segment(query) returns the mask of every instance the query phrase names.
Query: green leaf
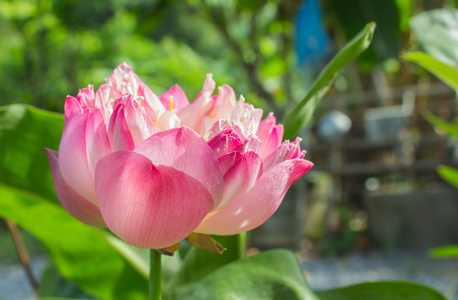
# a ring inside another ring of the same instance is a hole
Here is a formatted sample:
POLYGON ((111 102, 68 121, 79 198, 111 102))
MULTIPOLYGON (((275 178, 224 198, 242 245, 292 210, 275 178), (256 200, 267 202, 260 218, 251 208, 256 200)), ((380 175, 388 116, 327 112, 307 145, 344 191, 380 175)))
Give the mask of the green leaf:
POLYGON ((137 271, 140 274, 145 278, 148 279, 149 275, 149 249, 143 249, 134 247, 128 244, 122 240, 118 238, 109 232, 103 232, 107 240, 137 271))
POLYGON ((449 246, 444 246, 436 248, 430 251, 430 254, 432 257, 441 258, 458 257, 458 245, 447 245, 449 246))
MULTIPOLYGON (((149 276, 149 269, 150 249, 137 248, 127 243, 113 235, 111 232, 103 232, 109 243, 117 249, 119 253, 123 256, 125 260, 129 262, 137 271, 140 274, 147 280, 149 276)), ((180 268, 181 264, 181 259, 179 255, 175 255, 173 256, 163 256, 161 260, 162 278, 164 286, 173 278, 180 268)))
POLYGON ((75 283, 82 289, 90 294, 103 299, 146 299, 147 287, 147 280, 134 269, 113 247, 99 230, 84 224, 71 217, 64 209, 43 199, 36 195, 0 184, 0 217, 14 221, 20 226, 33 234, 47 249, 54 262, 63 276, 75 283))
MULTIPOLYGON (((168 286, 170 281, 174 278, 181 268, 182 264, 182 261, 179 255, 169 256, 164 256, 163 254, 161 261, 162 278, 163 286, 168 286)), ((148 264, 149 266, 149 262, 148 260, 148 264)))
POLYGON ((447 182, 457 188, 458 188, 458 169, 443 165, 442 165, 437 168, 437 171, 442 178, 447 182))
POLYGON ((77 287, 75 284, 67 280, 62 276, 54 264, 49 264, 42 274, 39 291, 39 296, 44 297, 63 297, 76 298, 93 299, 97 299, 90 296, 77 287))
POLYGON ((429 112, 425 112, 423 116, 433 125, 437 127, 447 133, 457 138, 458 138, 458 126, 456 125, 443 120, 437 117, 433 114, 429 112))
POLYGON ((395 0, 374 0, 354 1, 348 6, 348 1, 334 0, 328 0, 327 2, 336 18, 339 22, 335 25, 337 35, 342 31, 347 38, 354 36, 369 22, 375 22, 377 25, 377 30, 375 34, 371 45, 357 60, 359 67, 364 71, 368 71, 378 63, 384 62, 386 59, 393 58, 397 59, 399 53, 402 49, 401 16, 401 11, 395 0))
POLYGON ((225 265, 238 259, 238 251, 237 247, 238 243, 238 239, 237 234, 233 236, 213 236, 213 238, 227 249, 223 254, 218 254, 192 247, 188 252, 184 258, 180 269, 171 280, 165 288, 165 299, 176 299, 194 284, 211 273, 225 265))
POLYGON ((401 31, 404 32, 409 32, 410 30, 409 22, 412 16, 413 8, 413 0, 396 0, 396 2, 400 16, 400 23, 401 31))
POLYGON ((31 106, 19 104, 14 104, 0 108, 0 151, 0 183, 33 193, 53 202, 58 203, 54 188, 51 172, 44 148, 58 149, 62 132, 64 119, 63 115, 40 110, 31 106))
POLYGON ((37 299, 40 300, 87 300, 89 299, 77 298, 79 299, 75 298, 70 298, 54 297, 41 297, 37 299))
POLYGON ((438 292, 428 287, 419 284, 407 282, 388 282, 377 282, 365 283, 329 290, 316 292, 316 293, 320 300, 387 300, 446 300, 445 297, 438 292))
POLYGON ((458 126, 443 120, 437 117, 433 114, 429 112, 427 112, 422 115, 432 124, 442 130, 448 134, 458 138, 458 126))
POLYGON ((458 29, 458 10, 454 9, 436 9, 418 14, 409 20, 412 31, 423 49, 432 56, 448 65, 458 66, 458 54, 456 50, 458 47, 458 40, 456 36, 456 32, 458 29))
POLYGON ((231 263, 213 272, 197 283, 189 290, 178 299, 183 300, 193 299, 205 300, 209 299, 228 300, 236 299, 243 300, 275 300, 279 299, 304 300, 318 300, 308 286, 294 253, 286 250, 272 250, 241 260, 231 263))
POLYGON ((375 23, 369 23, 346 45, 320 73, 305 97, 293 110, 286 118, 284 124, 285 129, 284 134, 285 139, 292 139, 298 133, 300 129, 309 124, 312 118, 315 109, 321 99, 326 93, 330 87, 338 73, 347 63, 355 58, 366 49, 370 45, 373 35, 375 27, 375 23))
POLYGON ((410 53, 403 53, 402 57, 412 62, 416 63, 427 70, 433 74, 453 89, 458 91, 458 69, 450 65, 444 63, 440 61, 426 53, 422 52, 412 52, 410 53))

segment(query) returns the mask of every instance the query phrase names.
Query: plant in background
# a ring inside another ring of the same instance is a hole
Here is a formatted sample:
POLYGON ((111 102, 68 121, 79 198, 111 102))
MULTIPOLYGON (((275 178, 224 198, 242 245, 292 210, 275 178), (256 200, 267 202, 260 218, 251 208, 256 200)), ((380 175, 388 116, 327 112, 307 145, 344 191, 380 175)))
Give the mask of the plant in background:
MULTIPOLYGON (((85 225, 71 217, 62 206, 77 218, 92 225, 107 226, 117 235, 133 245, 150 248, 173 246, 183 238, 204 248, 209 239, 201 239, 190 232, 232 234, 248 230, 262 223, 276 209, 289 185, 312 165, 303 159, 298 142, 282 142, 282 130, 271 115, 261 122, 261 113, 241 100, 235 101, 232 89, 224 85, 217 95, 212 95, 215 84, 211 78, 206 79, 202 93, 189 105, 183 92, 176 86, 157 98, 126 66, 120 66, 106 84, 94 94, 91 87, 82 90, 76 98, 67 98, 65 117, 20 104, 0 108, 0 156, 3 163, 0 167, 0 216, 13 221, 37 237, 45 246, 61 275, 90 295, 103 299, 147 299, 149 282, 151 299, 206 299, 351 299, 362 298, 381 299, 405 297, 416 299, 445 299, 439 293, 424 286, 401 282, 365 283, 344 288, 315 292, 310 289, 294 254, 285 250, 271 250, 244 259, 245 246, 243 236, 212 237, 229 249, 221 255, 194 248, 159 262, 160 256, 157 251, 151 251, 151 269, 147 267, 148 253, 132 246, 103 229, 85 225), (59 152, 47 150, 53 173, 49 173, 43 147, 59 148, 59 152), (53 179, 61 205, 57 201, 52 183, 53 179), (161 268, 165 276, 160 279, 161 268)), ((290 138, 311 121, 315 109, 340 70, 369 46, 375 26, 369 23, 321 72, 302 101, 291 111, 285 120, 284 137, 290 138)), ((40 285, 39 297, 64 297, 64 292, 48 286, 67 288, 67 283, 55 284, 48 272, 40 285)), ((165 250, 173 253, 176 246, 165 250)))
MULTIPOLYGON (((419 65, 432 73, 457 92, 458 89, 458 70, 455 65, 447 60, 440 61, 439 58, 443 58, 443 54, 436 50, 437 45, 432 42, 430 47, 434 50, 430 51, 431 55, 423 52, 418 52, 404 53, 403 57, 419 65), (435 53, 437 57, 434 57, 435 53)), ((430 124, 441 130, 456 140, 458 137, 458 125, 455 123, 450 123, 434 115, 433 113, 426 111, 423 116, 430 124)), ((439 175, 448 183, 458 189, 458 169, 447 165, 439 165, 436 170, 439 175)), ((437 258, 454 258, 458 257, 458 245, 446 245, 435 248, 430 251, 430 256, 437 258)), ((455 275, 451 286, 453 287, 446 294, 451 297, 456 291, 456 284, 458 281, 458 277, 455 275)), ((428 12, 420 15, 420 19, 428 16, 428 12)), ((436 17, 437 11, 433 11, 430 16, 436 17)), ((443 11, 442 13, 451 13, 448 11, 443 11)), ((414 20, 414 25, 418 19, 414 20)))
MULTIPOLYGON (((403 53, 401 57, 419 65, 434 75, 456 92, 458 92, 458 58, 455 50, 458 42, 456 35, 458 9, 450 8, 445 8, 423 12, 415 16, 410 20, 410 24, 418 42, 425 52, 417 52, 403 53)), ((453 138, 458 140, 458 125, 454 122, 448 122, 434 115, 433 113, 426 111, 423 115, 427 121, 453 138)), ((458 189, 458 169, 451 166, 439 165, 437 169, 438 174, 448 183, 458 189)), ((458 257, 458 245, 447 245, 431 250, 432 257, 458 257)))

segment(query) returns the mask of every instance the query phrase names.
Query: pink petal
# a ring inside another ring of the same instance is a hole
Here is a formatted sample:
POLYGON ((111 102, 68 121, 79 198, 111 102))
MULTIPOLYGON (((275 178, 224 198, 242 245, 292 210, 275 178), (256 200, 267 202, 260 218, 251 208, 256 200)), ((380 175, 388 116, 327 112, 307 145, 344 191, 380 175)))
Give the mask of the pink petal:
MULTIPOLYGON (((87 153, 86 132, 86 127, 90 113, 88 109, 71 115, 65 120, 63 132, 59 148, 59 167, 62 176, 70 186, 85 198, 91 201, 95 204, 97 203, 94 189, 92 172, 89 165, 87 153)), ((67 98, 66 108, 70 105, 74 104, 67 104, 68 102, 74 100, 67 98)))
POLYGON ((258 130, 259 125, 262 117, 263 111, 262 109, 256 109, 251 105, 247 104, 241 95, 239 102, 238 100, 235 105, 231 115, 231 119, 239 126, 244 129, 244 134, 247 136, 251 135, 255 135, 258 130))
POLYGON ((124 112, 125 102, 117 100, 115 108, 110 119, 108 130, 108 134, 111 142, 113 146, 113 151, 124 150, 132 150, 135 146, 133 138, 129 130, 128 124, 124 112))
POLYGON ((93 85, 89 85, 87 88, 80 89, 78 94, 76 98, 83 108, 95 108, 95 102, 94 89, 93 85))
POLYGON ((113 142, 114 130, 119 111, 121 108, 122 107, 120 103, 122 100, 122 98, 118 98, 120 99, 117 99, 113 108, 113 110, 109 120, 107 132, 111 145, 113 146, 113 142))
POLYGON ((128 96, 123 105, 122 110, 122 117, 127 125, 129 132, 131 135, 134 145, 135 146, 155 133, 155 128, 153 123, 149 117, 145 112, 133 98, 132 96, 128 96))
POLYGON ((221 169, 222 173, 224 176, 225 174, 235 163, 237 161, 243 156, 243 154, 239 152, 232 152, 222 156, 218 159, 221 169))
POLYGON ((137 146, 134 151, 143 155, 150 159, 154 164, 160 164, 170 166, 193 177, 202 183, 209 191, 215 200, 217 205, 221 198, 224 183, 219 164, 215 154, 202 137, 189 128, 181 127, 159 132, 155 134, 137 146))
POLYGON ((144 98, 142 105, 145 111, 153 122, 154 122, 159 115, 165 111, 165 109, 158 97, 144 84, 130 66, 124 63, 115 68, 107 83, 113 90, 112 94, 115 94, 116 97, 111 97, 112 99, 116 99, 125 94, 131 94, 136 100, 139 96, 144 98))
POLYGON ((273 127, 269 135, 267 140, 263 143, 259 151, 261 157, 265 158, 275 151, 281 144, 282 143, 283 135, 284 130, 282 125, 278 124, 273 127))
POLYGON ((229 204, 222 209, 208 215, 195 231, 200 233, 222 235, 231 235, 250 230, 256 228, 267 220, 277 209, 291 184, 310 169, 313 164, 307 160, 297 159, 283 162, 271 169, 268 173, 264 174, 250 191, 237 200, 229 204))
POLYGON ((218 120, 218 121, 214 123, 210 129, 203 135, 204 139, 208 141, 212 139, 223 131, 226 127, 229 124, 227 120, 218 120))
POLYGON ((202 92, 203 93, 207 93, 212 94, 216 86, 216 84, 212 77, 212 73, 211 75, 210 73, 206 75, 206 78, 203 85, 202 92))
POLYGON ((258 130, 255 135, 260 139, 262 143, 266 143, 274 126, 275 126, 276 120, 276 119, 273 115, 273 113, 269 113, 267 117, 263 120, 260 122, 258 130))
POLYGON ((143 83, 142 82, 139 86, 138 92, 138 96, 142 96, 145 100, 142 103, 143 107, 145 111, 153 122, 157 119, 159 115, 166 111, 166 110, 162 104, 162 103, 155 93, 150 89, 143 83))
POLYGON ((153 164, 149 159, 140 154, 124 151, 117 151, 103 158, 97 166, 95 185, 101 211, 107 225, 111 231, 130 244, 136 247, 158 249, 173 245, 191 234, 208 212, 213 206, 213 200, 207 189, 197 180, 169 166, 153 164))
POLYGON ((220 205, 215 209, 220 209, 239 198, 251 189, 261 176, 262 172, 262 158, 256 153, 251 151, 244 154, 224 175, 224 192, 220 205))
POLYGON ((125 63, 119 65, 114 69, 110 78, 111 78, 115 85, 115 88, 123 94, 127 93, 132 95, 137 96, 137 92, 141 81, 137 75, 133 71, 131 67, 125 63))
POLYGON ((94 178, 95 169, 96 165, 101 158, 106 155, 112 152, 112 148, 107 134, 106 127, 103 115, 99 109, 94 109, 89 115, 86 126, 86 148, 88 160, 89 165, 88 166, 91 173, 91 177, 94 178))
POLYGON ((276 165, 288 160, 299 158, 303 158, 305 154, 305 151, 301 151, 300 146, 300 138, 296 138, 295 142, 286 141, 283 143, 273 152, 266 158, 264 160, 263 172, 267 172, 268 170, 276 165))
POLYGON ((170 111, 166 111, 160 115, 157 119, 155 124, 156 124, 157 131, 162 131, 172 129, 172 128, 176 128, 180 126, 180 120, 176 113, 175 114, 175 110, 168 110, 170 111))
POLYGON ((224 85, 220 87, 219 86, 217 98, 215 99, 217 110, 218 111, 215 111, 216 116, 216 120, 221 119, 228 119, 231 117, 232 111, 236 103, 236 96, 234 91, 231 87, 227 85, 224 85))
POLYGON ((64 209, 68 211, 75 218, 82 222, 92 226, 102 227, 106 227, 106 226, 99 209, 97 205, 86 199, 78 193, 70 186, 67 183, 61 175, 59 168, 59 158, 58 152, 48 149, 46 151, 53 175, 53 180, 57 196, 64 209))
POLYGON ((212 126, 203 136, 205 140, 209 141, 218 135, 225 130, 230 129, 232 129, 239 137, 244 144, 247 138, 242 131, 239 126, 227 120, 219 120, 212 124, 212 126))
POLYGON ((101 111, 104 118, 107 125, 113 109, 113 104, 114 100, 119 98, 122 96, 121 92, 116 89, 113 82, 108 81, 108 83, 101 85, 97 90, 95 96, 95 105, 100 108, 101 111))
POLYGON ((300 147, 300 142, 303 140, 299 137, 295 137, 297 138, 292 142, 290 143, 295 145, 297 146, 293 149, 295 150, 290 158, 291 159, 299 158, 303 158, 305 156, 306 152, 305 150, 301 150, 300 147))
POLYGON ((215 82, 212 78, 211 74, 208 74, 204 83, 202 90, 196 98, 190 105, 183 109, 180 115, 181 124, 190 128, 199 133, 203 134, 201 131, 202 123, 202 119, 207 113, 213 107, 214 103, 212 100, 212 94, 214 90, 215 86, 215 82))
POLYGON ((262 146, 262 142, 260 140, 253 136, 249 136, 249 137, 245 139, 244 143, 235 148, 234 151, 239 151, 244 153, 245 152, 250 151, 259 152, 260 147, 262 146))
POLYGON ((67 119, 73 116, 74 115, 79 115, 83 113, 83 110, 80 104, 77 100, 77 99, 71 96, 67 96, 66 101, 64 106, 64 110, 65 122, 67 122, 67 119))
POLYGON ((170 105, 170 101, 172 100, 173 105, 173 109, 177 109, 177 114, 180 115, 181 111, 187 106, 189 105, 189 101, 180 86, 176 85, 174 85, 167 91, 162 94, 159 98, 161 101, 164 107, 168 109, 170 105))
POLYGON ((205 116, 203 116, 201 124, 201 133, 205 133, 213 127, 215 123, 219 120, 228 120, 231 118, 232 112, 236 103, 236 98, 234 90, 228 85, 224 85, 218 88, 218 94, 212 97, 213 105, 212 109, 207 112, 205 116))
POLYGON ((242 145, 242 141, 239 136, 232 128, 228 127, 221 132, 216 136, 209 141, 208 144, 213 150, 218 158, 230 152, 242 145))

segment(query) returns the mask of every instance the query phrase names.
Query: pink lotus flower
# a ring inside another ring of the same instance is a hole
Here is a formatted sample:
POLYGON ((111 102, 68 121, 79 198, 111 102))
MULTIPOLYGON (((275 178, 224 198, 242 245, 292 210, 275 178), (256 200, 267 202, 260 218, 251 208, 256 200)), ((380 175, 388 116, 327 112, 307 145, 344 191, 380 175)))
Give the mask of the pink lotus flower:
POLYGON ((76 98, 68 96, 65 105, 65 123, 59 152, 47 149, 57 195, 62 205, 72 216, 89 225, 107 227, 122 239, 137 247, 158 249, 170 246, 182 240, 193 232, 221 235, 231 235, 250 230, 262 224, 276 211, 290 185, 312 167, 312 163, 303 159, 305 152, 300 150, 299 140, 282 142, 283 126, 275 124, 275 118, 271 114, 261 122, 262 110, 245 103, 242 96, 237 102, 233 89, 226 85, 219 88, 217 95, 213 95, 215 84, 211 75, 207 75, 203 88, 191 104, 180 87, 176 85, 158 97, 144 84, 128 65, 122 64, 113 71, 112 75, 95 93, 92 86, 80 90, 76 98))

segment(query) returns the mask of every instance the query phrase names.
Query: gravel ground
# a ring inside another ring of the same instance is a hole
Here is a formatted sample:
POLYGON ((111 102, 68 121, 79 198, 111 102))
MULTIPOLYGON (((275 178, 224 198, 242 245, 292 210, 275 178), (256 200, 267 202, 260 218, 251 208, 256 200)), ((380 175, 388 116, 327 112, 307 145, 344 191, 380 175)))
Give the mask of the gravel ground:
MULTIPOLYGON (((458 259, 431 259, 423 252, 401 251, 394 251, 389 253, 377 252, 365 254, 357 254, 334 258, 305 259, 300 263, 312 288, 318 290, 333 288, 369 281, 388 280, 406 280, 425 284, 445 294, 449 300, 458 300, 458 259)), ((32 290, 20 265, 0 266, 0 300, 20 300, 32 298, 32 290)), ((43 258, 33 260, 33 269, 38 278, 47 261, 43 258)))
POLYGON ((325 258, 306 260, 302 261, 301 265, 312 288, 316 290, 321 290, 339 287, 365 282, 385 280, 399 280, 410 281, 420 283, 434 288, 445 295, 450 300, 458 300, 458 259, 436 259, 428 258, 427 252, 422 252, 402 251, 398 250, 387 253, 379 252, 375 252, 364 254, 357 254, 334 258, 325 258))
MULTIPOLYGON (((27 278, 21 265, 0 265, 0 299, 5 300, 16 300, 33 299, 33 290, 27 279, 27 278)), ((46 264, 46 258, 35 258, 32 262, 32 270, 36 278, 40 278, 41 272, 45 268, 46 264)))

